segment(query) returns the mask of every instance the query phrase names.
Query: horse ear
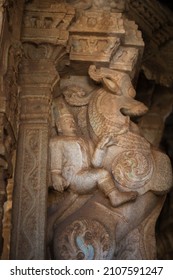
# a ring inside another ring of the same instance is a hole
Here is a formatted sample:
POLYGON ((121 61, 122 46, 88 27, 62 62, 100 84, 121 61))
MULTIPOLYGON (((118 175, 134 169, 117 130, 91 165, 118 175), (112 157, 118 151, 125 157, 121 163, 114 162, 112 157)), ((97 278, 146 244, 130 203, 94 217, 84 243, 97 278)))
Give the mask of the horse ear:
POLYGON ((106 88, 116 95, 122 95, 122 93, 120 89, 115 80, 109 78, 109 77, 106 77, 102 78, 102 80, 103 84, 107 87, 106 88))

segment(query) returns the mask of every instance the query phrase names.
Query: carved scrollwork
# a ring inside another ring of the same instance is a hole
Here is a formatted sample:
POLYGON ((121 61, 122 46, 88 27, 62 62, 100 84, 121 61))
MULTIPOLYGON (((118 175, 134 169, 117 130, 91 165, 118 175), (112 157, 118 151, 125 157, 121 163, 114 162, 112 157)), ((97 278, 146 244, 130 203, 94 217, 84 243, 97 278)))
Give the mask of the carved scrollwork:
POLYGON ((60 259, 75 259, 81 260, 104 259, 110 259, 113 254, 113 240, 104 225, 102 225, 99 221, 93 220, 84 219, 80 219, 75 221, 66 227, 64 231, 59 234, 55 235, 54 242, 54 246, 55 258, 60 259))
POLYGON ((153 160, 150 153, 146 153, 142 151, 134 151, 130 150, 132 151, 125 151, 121 153, 117 156, 115 158, 112 165, 112 172, 116 181, 120 184, 123 190, 129 189, 138 190, 142 187, 150 180, 154 170, 153 160))

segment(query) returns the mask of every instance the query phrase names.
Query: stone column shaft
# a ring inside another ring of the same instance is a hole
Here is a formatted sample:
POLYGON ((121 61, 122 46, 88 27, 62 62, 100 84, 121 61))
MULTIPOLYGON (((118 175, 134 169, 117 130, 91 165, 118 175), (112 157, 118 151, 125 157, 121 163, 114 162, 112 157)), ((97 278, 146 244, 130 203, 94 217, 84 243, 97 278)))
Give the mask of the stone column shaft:
POLYGON ((21 106, 20 119, 19 135, 17 151, 17 156, 15 177, 13 203, 12 229, 11 252, 11 259, 45 259, 45 253, 46 220, 47 202, 47 193, 48 155, 49 125, 50 117, 51 91, 58 78, 57 73, 51 62, 44 60, 41 61, 25 63, 20 75, 21 92, 20 97, 21 106))

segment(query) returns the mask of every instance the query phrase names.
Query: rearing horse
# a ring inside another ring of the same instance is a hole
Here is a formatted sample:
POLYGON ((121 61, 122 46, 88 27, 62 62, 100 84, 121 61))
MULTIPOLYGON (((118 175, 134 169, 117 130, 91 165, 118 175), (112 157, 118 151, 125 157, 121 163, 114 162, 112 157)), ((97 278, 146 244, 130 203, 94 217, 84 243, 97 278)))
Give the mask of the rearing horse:
POLYGON ((158 194, 162 194, 168 192, 172 185, 172 169, 168 156, 161 152, 152 148, 150 143, 141 135, 137 125, 130 120, 130 116, 140 116, 146 113, 148 109, 144 104, 134 99, 136 93, 133 87, 130 79, 128 75, 123 73, 119 73, 106 68, 102 68, 98 70, 94 66, 90 66, 89 73, 91 78, 98 82, 102 83, 103 87, 95 91, 89 103, 88 111, 90 130, 91 134, 95 141, 99 141, 105 135, 112 135, 112 138, 115 139, 115 144, 109 148, 103 162, 103 167, 107 168, 113 175, 116 182, 121 190, 126 191, 130 189, 137 190, 139 194, 143 194, 148 191, 152 191, 158 194))
POLYGON ((111 206, 109 200, 98 190, 90 194, 81 195, 71 192, 66 191, 62 196, 61 201, 55 206, 50 209, 48 216, 48 244, 51 258, 56 259, 156 259, 155 231, 155 224, 164 202, 165 195, 172 186, 172 171, 170 161, 166 155, 159 151, 154 149, 146 139, 141 135, 137 125, 130 120, 130 116, 140 116, 148 110, 144 104, 134 99, 136 93, 127 74, 114 71, 109 69, 103 68, 97 70, 95 66, 90 66, 89 71, 90 77, 96 82, 102 84, 92 94, 88 104, 88 129, 90 133, 92 141, 97 145, 105 137, 109 137, 111 145, 108 146, 103 158, 100 156, 99 165, 108 170, 114 180, 115 184, 121 191, 125 192, 131 190, 137 191, 139 195, 135 201, 128 202, 120 206, 115 208, 111 206))

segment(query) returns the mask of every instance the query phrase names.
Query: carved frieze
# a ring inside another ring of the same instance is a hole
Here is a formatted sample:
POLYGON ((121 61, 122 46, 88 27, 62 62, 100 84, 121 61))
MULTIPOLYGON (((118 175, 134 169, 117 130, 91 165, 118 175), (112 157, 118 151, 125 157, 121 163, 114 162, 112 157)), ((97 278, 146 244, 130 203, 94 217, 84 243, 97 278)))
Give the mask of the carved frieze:
POLYGON ((71 25, 70 29, 70 38, 69 42, 70 50, 70 60, 87 61, 92 61, 109 63, 113 55, 119 47, 121 38, 125 33, 123 22, 122 15, 121 13, 111 13, 108 11, 85 11, 80 13, 75 22, 71 25))
POLYGON ((138 56, 139 52, 137 48, 127 47, 121 46, 123 47, 120 47, 114 56, 111 61, 110 68, 112 69, 125 71, 129 73, 130 74, 135 70, 137 61, 138 61, 138 56))
POLYGON ((70 39, 71 50, 70 51, 70 59, 72 60, 85 61, 90 61, 105 62, 109 63, 113 55, 116 51, 118 48, 120 44, 120 39, 116 37, 92 36, 86 36, 72 35, 70 39))
POLYGON ((54 43, 55 44, 66 44, 68 39, 69 34, 68 29, 74 17, 75 12, 73 7, 65 4, 55 4, 57 5, 52 5, 48 8, 36 8, 33 6, 26 8, 24 12, 23 23, 22 40, 25 41, 54 43))
POLYGON ((125 33, 123 21, 121 13, 111 13, 108 11, 99 12, 93 11, 86 11, 82 13, 81 14, 74 24, 71 25, 70 29, 70 33, 75 34, 73 33, 78 34, 82 33, 83 34, 90 33, 98 35, 100 34, 103 35, 108 34, 112 36, 116 36, 120 35, 121 36, 125 33))

